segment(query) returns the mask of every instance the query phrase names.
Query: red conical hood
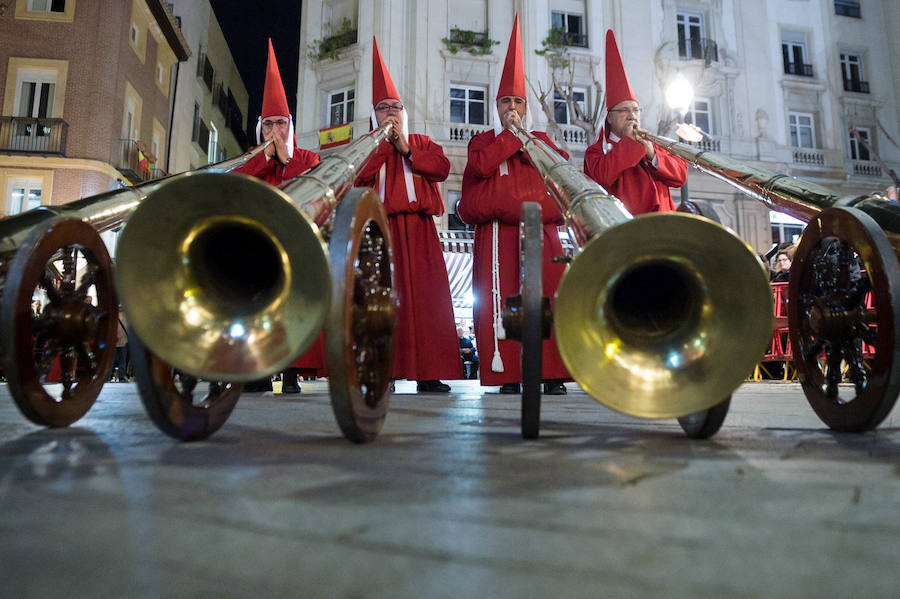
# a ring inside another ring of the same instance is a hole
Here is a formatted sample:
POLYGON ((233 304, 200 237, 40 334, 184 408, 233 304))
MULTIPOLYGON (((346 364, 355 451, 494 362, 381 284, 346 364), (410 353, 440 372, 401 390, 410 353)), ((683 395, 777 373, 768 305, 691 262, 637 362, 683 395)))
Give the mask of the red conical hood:
POLYGON ((389 72, 385 65, 376 40, 373 35, 373 86, 372 105, 374 106, 387 98, 399 100, 401 99, 392 80, 389 72))
POLYGON ((508 47, 502 74, 497 93, 497 99, 506 96, 514 96, 526 99, 526 94, 523 53, 522 48, 518 12, 515 19, 508 47))
POLYGON ((290 117, 289 109, 282 81, 276 59, 271 39, 269 37, 268 44, 268 56, 265 85, 262 104, 261 117, 263 119, 274 116, 279 116, 290 117))
POLYGON ((612 108, 622 101, 629 100, 638 101, 629 83, 613 31, 607 29, 606 40, 606 101, 607 109, 612 108))

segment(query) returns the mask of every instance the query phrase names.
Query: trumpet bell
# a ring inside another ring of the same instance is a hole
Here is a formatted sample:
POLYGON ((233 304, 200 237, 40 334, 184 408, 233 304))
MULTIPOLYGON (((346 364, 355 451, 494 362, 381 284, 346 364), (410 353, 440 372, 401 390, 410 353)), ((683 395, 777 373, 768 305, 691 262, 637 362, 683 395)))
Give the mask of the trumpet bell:
POLYGON ((246 175, 196 172, 175 177, 141 203, 125 226, 117 244, 116 287, 131 324, 146 346, 160 358, 180 370, 202 379, 233 382, 255 380, 284 368, 312 345, 321 330, 330 302, 330 274, 326 248, 316 225, 294 206, 282 191, 246 175))
POLYGON ((557 346, 570 373, 593 398, 613 409, 632 416, 647 418, 680 417, 709 408, 723 401, 738 387, 763 354, 772 333, 772 297, 767 275, 752 249, 731 232, 705 218, 687 214, 667 213, 642 215, 593 237, 572 263, 559 284, 554 315, 557 346))

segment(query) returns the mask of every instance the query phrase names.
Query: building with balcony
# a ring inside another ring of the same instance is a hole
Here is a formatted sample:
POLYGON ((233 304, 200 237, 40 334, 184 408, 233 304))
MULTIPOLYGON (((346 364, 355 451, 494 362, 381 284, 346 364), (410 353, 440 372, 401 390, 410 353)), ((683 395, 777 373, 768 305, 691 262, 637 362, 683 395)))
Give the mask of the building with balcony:
MULTIPOLYGON (((256 142, 247 138, 248 106, 248 93, 216 17, 208 0, 176 0, 168 4, 180 23, 182 32, 191 51, 191 56, 176 68, 175 77, 177 82, 172 116, 171 137, 167 168, 172 173, 182 172, 239 155, 256 142)), ((265 56, 266 48, 260 47, 260 56, 265 56)))
POLYGON ((0 13, 0 101, 0 214, 9 215, 43 205, 60 204, 162 175, 165 168, 175 66, 192 54, 167 4, 159 0, 135 0, 115 2, 93 0, 8 0, 0 13))
MULTIPOLYGON (((850 195, 885 189, 891 182, 873 155, 874 150, 888 168, 900 169, 900 150, 891 140, 900 140, 897 75, 879 78, 868 74, 893 74, 898 68, 897 47, 888 24, 898 22, 896 3, 890 0, 813 0, 742 2, 734 0, 612 0, 601 2, 578 0, 449 0, 375 2, 371 0, 304 0, 302 7, 297 126, 299 145, 318 150, 318 130, 349 122, 355 137, 369 130, 372 36, 377 36, 382 53, 409 113, 411 131, 427 134, 443 146, 453 168, 442 189, 449 213, 440 226, 456 225, 452 214, 460 194, 468 138, 494 125, 493 104, 514 16, 519 11, 530 92, 528 102, 537 129, 546 129, 550 117, 559 125, 555 134, 580 166, 591 135, 576 125, 563 96, 557 94, 543 111, 537 94, 551 89, 551 68, 546 58, 535 53, 551 35, 565 47, 569 65, 562 74, 575 102, 588 114, 603 100, 605 29, 615 30, 630 80, 644 107, 643 127, 669 136, 678 117, 665 105, 664 89, 679 72, 692 83, 696 97, 684 117, 708 133, 704 146, 749 164, 814 181, 850 195), (343 43, 327 55, 311 51, 339 31, 343 43)), ((689 176, 689 197, 711 201, 729 227, 760 251, 802 229, 713 178, 692 170, 689 176)))

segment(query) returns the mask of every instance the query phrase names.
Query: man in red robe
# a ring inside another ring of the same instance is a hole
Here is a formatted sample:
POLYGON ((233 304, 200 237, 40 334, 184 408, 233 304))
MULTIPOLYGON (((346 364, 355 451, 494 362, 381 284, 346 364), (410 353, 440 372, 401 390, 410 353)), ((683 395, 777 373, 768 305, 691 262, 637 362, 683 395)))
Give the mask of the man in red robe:
MULTIPOLYGON (((261 113, 257 127, 257 142, 272 141, 263 153, 258 154, 234 172, 250 175, 277 186, 302 174, 321 161, 317 153, 296 147, 293 124, 271 40, 269 38, 267 69, 261 113)), ((282 393, 300 393, 298 375, 303 374, 321 376, 325 370, 323 340, 321 336, 307 353, 296 361, 282 375, 282 393)), ((249 391, 272 391, 271 380, 265 379, 248 384, 245 389, 249 391)))
POLYGON ((686 181, 688 165, 685 161, 637 136, 636 131, 640 126, 641 107, 628 81, 613 32, 608 29, 606 39, 606 86, 607 118, 597 142, 587 149, 584 159, 584 172, 620 200, 633 215, 661 211, 675 210, 669 187, 682 187, 686 181))
POLYGON ((356 185, 374 187, 384 203, 389 222, 395 261, 394 281, 399 301, 398 320, 395 334, 393 378, 416 380, 419 392, 449 392, 451 388, 439 379, 460 379, 462 373, 447 271, 433 217, 443 214, 445 207, 437 184, 448 177, 450 164, 441 147, 424 135, 408 133, 408 116, 381 56, 377 43, 373 37, 373 127, 379 127, 388 121, 394 125, 390 135, 359 175, 356 185))
MULTIPOLYGON (((481 358, 481 385, 500 385, 500 393, 519 393, 521 378, 521 344, 506 339, 501 320, 501 309, 504 298, 518 294, 520 286, 519 225, 522 203, 529 201, 541 203, 543 220, 543 295, 553 298, 565 268, 563 264, 553 263, 552 258, 563 254, 557 227, 565 222, 547 191, 541 176, 525 153, 522 144, 511 129, 513 125, 530 129, 526 101, 524 70, 518 15, 516 16, 496 100, 495 129, 472 137, 468 147, 468 162, 463 176, 462 195, 458 211, 460 219, 475 226, 473 284, 475 299, 474 319, 477 344, 481 358)), ((561 394, 566 392, 563 381, 570 378, 556 348, 555 337, 543 343, 543 365, 544 393, 561 394)), ((557 148, 543 132, 533 132, 567 159, 568 155, 557 148)))

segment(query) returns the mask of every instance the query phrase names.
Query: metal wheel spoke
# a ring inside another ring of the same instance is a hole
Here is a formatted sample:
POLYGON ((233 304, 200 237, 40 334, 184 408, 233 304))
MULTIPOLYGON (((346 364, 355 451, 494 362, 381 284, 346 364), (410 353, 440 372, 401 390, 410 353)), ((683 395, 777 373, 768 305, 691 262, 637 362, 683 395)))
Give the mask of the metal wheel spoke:
POLYGON ((61 303, 61 296, 57 287, 56 282, 49 270, 45 269, 41 272, 40 283, 46 293, 51 304, 57 304, 61 303))
POLYGON ((84 275, 78 287, 75 291, 76 296, 82 299, 86 298, 89 288, 95 285, 97 272, 99 267, 95 264, 89 262, 84 275))

